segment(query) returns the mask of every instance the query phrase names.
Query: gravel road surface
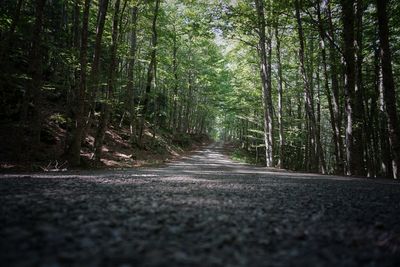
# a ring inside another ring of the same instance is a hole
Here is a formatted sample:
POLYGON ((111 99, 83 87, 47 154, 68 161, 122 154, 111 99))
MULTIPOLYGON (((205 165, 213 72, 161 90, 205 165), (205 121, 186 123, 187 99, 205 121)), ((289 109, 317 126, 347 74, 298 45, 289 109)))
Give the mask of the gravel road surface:
POLYGON ((396 181, 375 179, 364 179, 283 172, 233 162, 224 155, 221 146, 212 145, 180 160, 159 168, 104 171, 86 171, 62 173, 30 174, 0 174, 0 266, 220 266, 400 266, 400 183, 396 181))

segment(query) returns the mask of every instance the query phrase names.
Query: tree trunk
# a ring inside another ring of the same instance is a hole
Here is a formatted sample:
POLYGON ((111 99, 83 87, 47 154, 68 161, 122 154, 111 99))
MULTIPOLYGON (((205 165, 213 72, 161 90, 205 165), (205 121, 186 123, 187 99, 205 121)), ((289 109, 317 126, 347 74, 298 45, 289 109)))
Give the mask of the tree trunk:
POLYGON ((85 0, 84 5, 82 23, 81 41, 80 54, 80 75, 79 86, 77 87, 76 100, 75 98, 76 103, 74 113, 74 123, 71 136, 72 139, 66 152, 66 155, 69 161, 72 166, 76 166, 80 164, 80 156, 81 144, 83 136, 85 124, 85 118, 84 114, 85 108, 85 103, 87 72, 87 68, 88 30, 89 16, 90 10, 90 6, 91 0, 85 0))
POLYGON ((178 78, 178 73, 177 54, 178 50, 177 43, 177 35, 176 30, 174 24, 174 28, 173 49, 173 66, 174 82, 173 97, 173 101, 172 122, 172 130, 174 134, 177 128, 177 112, 178 92, 179 81, 178 78))
POLYGON ((135 105, 134 82, 134 70, 136 57, 137 43, 137 28, 138 10, 138 6, 133 6, 131 13, 131 19, 133 27, 131 31, 130 42, 130 58, 128 70, 128 82, 127 86, 129 110, 130 116, 130 121, 131 143, 136 142, 136 118, 135 105))
POLYGON ((387 11, 388 0, 377 0, 378 25, 379 27, 380 53, 383 84, 383 95, 386 108, 387 120, 392 158, 392 165, 393 177, 397 179, 400 177, 400 130, 398 117, 396 103, 396 97, 395 86, 393 77, 391 53, 389 42, 389 31, 387 11))
POLYGON ((186 100, 185 111, 185 115, 184 132, 186 133, 190 133, 190 125, 189 116, 193 102, 192 104, 193 83, 191 71, 189 69, 188 78, 188 88, 186 100))
POLYGON ((355 64, 355 44, 354 19, 355 15, 354 8, 354 0, 341 0, 342 6, 343 33, 344 47, 345 77, 345 109, 347 118, 346 131, 346 149, 347 171, 348 175, 363 175, 363 157, 360 147, 361 144, 360 135, 362 121, 358 121, 358 116, 355 116, 357 100, 355 98, 356 67, 355 64))
POLYGON ((338 147, 339 158, 339 162, 337 162, 337 170, 339 174, 344 174, 345 161, 344 158, 344 151, 342 135, 342 117, 340 95, 339 86, 339 82, 337 66, 338 62, 337 57, 337 52, 334 45, 335 39, 335 31, 332 19, 331 9, 329 0, 325 0, 324 6, 326 6, 326 13, 328 20, 328 32, 332 39, 329 43, 329 53, 330 69, 332 92, 332 105, 334 113, 335 121, 335 132, 338 137, 336 146, 338 147))
POLYGON ((304 92, 306 104, 306 112, 309 119, 310 126, 310 133, 314 140, 315 140, 317 153, 319 160, 319 168, 322 173, 326 173, 326 166, 324 156, 320 139, 318 138, 316 121, 310 86, 307 75, 305 67, 304 54, 304 37, 300 12, 300 7, 299 0, 296 0, 295 3, 296 13, 296 17, 298 29, 299 43, 299 50, 300 68, 303 80, 304 86, 304 92))
POLYGON ((267 39, 265 30, 266 26, 264 10, 264 5, 263 0, 255 0, 257 15, 259 35, 259 42, 258 49, 259 47, 260 65, 260 73, 262 84, 262 96, 263 100, 264 120, 264 137, 265 145, 266 163, 265 161, 267 167, 273 167, 273 145, 271 140, 273 140, 272 121, 273 119, 271 111, 272 107, 270 105, 272 102, 270 98, 271 94, 270 81, 268 63, 268 52, 266 47, 266 43, 267 39))
POLYGON ((280 42, 281 44, 278 27, 278 23, 276 23, 275 28, 276 48, 276 52, 278 72, 278 113, 279 135, 279 152, 278 167, 281 168, 285 168, 285 160, 284 156, 285 146, 285 141, 283 121, 283 79, 282 68, 281 57, 280 42))
POLYGON ((361 158, 359 162, 360 166, 360 170, 358 174, 359 175, 365 176, 366 174, 365 158, 364 155, 366 151, 365 147, 367 144, 365 135, 366 131, 364 126, 365 118, 364 99, 363 76, 362 67, 364 58, 363 55, 363 44, 362 40, 363 36, 363 15, 364 9, 363 4, 363 0, 357 0, 356 5, 356 24, 355 22, 356 30, 356 72, 355 79, 356 79, 354 111, 354 119, 357 123, 355 126, 356 130, 353 130, 354 136, 354 146, 357 150, 361 158))
POLYGON ((138 140, 138 144, 141 145, 142 141, 143 133, 145 125, 145 121, 148 109, 148 105, 151 89, 151 85, 153 81, 155 74, 154 72, 156 63, 157 41, 158 37, 157 32, 157 19, 159 11, 160 0, 155 0, 155 6, 152 25, 152 47, 149 66, 148 67, 146 84, 142 104, 143 107, 142 112, 141 122, 139 136, 138 140))
POLYGON ((94 120, 96 96, 99 88, 100 82, 99 76, 100 68, 100 62, 102 51, 102 39, 108 6, 109 0, 102 0, 99 7, 97 18, 96 37, 93 58, 92 66, 91 71, 89 78, 89 85, 88 89, 86 93, 86 98, 88 103, 85 103, 85 109, 84 113, 85 125, 83 134, 83 138, 87 137, 87 133, 90 129, 94 120))
MULTIPOLYGON (((329 85, 329 76, 327 64, 327 58, 325 44, 325 30, 321 15, 321 7, 318 0, 317 5, 317 11, 318 21, 320 40, 320 46, 322 65, 323 68, 324 84, 325 91, 328 103, 328 107, 330 116, 330 120, 332 131, 332 137, 334 145, 335 168, 335 173, 340 174, 342 173, 341 162, 342 164, 340 141, 341 137, 340 134, 338 113, 334 111, 334 106, 331 91, 329 85)), ((331 64, 335 64, 334 62, 331 64)))
POLYGON ((100 162, 102 154, 102 147, 111 111, 113 98, 115 89, 115 79, 117 71, 117 52, 118 44, 119 24, 120 0, 116 0, 114 8, 114 13, 112 33, 112 44, 110 50, 110 56, 111 54, 110 63, 109 73, 108 80, 108 90, 106 100, 103 105, 103 112, 102 110, 100 121, 96 135, 94 149, 95 147, 94 157, 95 155, 95 160, 98 164, 100 162))

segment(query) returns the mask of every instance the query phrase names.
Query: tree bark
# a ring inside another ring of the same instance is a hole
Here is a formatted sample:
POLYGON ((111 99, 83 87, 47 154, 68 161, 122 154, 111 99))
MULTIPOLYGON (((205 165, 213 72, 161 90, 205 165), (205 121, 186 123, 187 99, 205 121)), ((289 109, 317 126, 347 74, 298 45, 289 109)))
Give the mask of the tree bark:
POLYGON ((134 86, 134 72, 136 56, 137 44, 137 28, 138 10, 138 6, 134 6, 131 11, 131 20, 133 27, 131 31, 130 40, 130 58, 128 70, 128 82, 127 86, 129 110, 130 116, 130 121, 131 143, 136 142, 136 118, 134 86))
POLYGON ((356 0, 356 19, 355 23, 356 29, 356 38, 355 42, 356 46, 356 68, 355 77, 356 81, 355 94, 354 120, 358 123, 355 125, 356 130, 353 130, 354 134, 354 145, 358 152, 361 158, 359 162, 360 168, 358 175, 366 176, 365 155, 366 151, 365 147, 367 144, 365 135, 366 131, 364 126, 365 118, 364 99, 363 76, 362 67, 364 59, 363 54, 363 44, 362 40, 363 36, 363 15, 364 9, 363 0, 356 0))
POLYGON ((337 67, 338 62, 337 57, 337 52, 334 44, 335 40, 335 31, 332 19, 330 0, 323 0, 326 7, 326 14, 328 21, 328 32, 332 39, 329 43, 329 51, 330 71, 332 91, 332 105, 334 113, 334 117, 336 118, 335 125, 335 132, 338 137, 336 146, 338 147, 339 158, 339 162, 337 164, 337 170, 339 174, 344 174, 345 161, 344 158, 344 149, 342 135, 342 117, 340 96, 338 72, 337 67))
POLYGON ((155 74, 154 72, 156 63, 157 43, 158 39, 157 28, 157 19, 159 11, 160 0, 155 0, 155 6, 152 25, 152 47, 149 66, 148 65, 146 84, 142 104, 143 107, 141 121, 138 143, 140 145, 142 144, 142 140, 145 124, 146 117, 148 109, 148 104, 150 96, 151 89, 151 85, 153 81, 155 74))
POLYGON ((115 88, 115 79, 117 71, 117 52, 118 44, 119 24, 120 0, 116 0, 114 8, 114 13, 112 33, 112 44, 110 48, 110 56, 111 54, 110 63, 109 73, 108 80, 108 90, 105 103, 104 102, 100 120, 96 135, 94 149, 95 147, 94 157, 95 155, 95 160, 98 164, 100 162, 102 155, 102 148, 106 131, 110 116, 115 88))
POLYGON ((266 45, 267 39, 265 30, 266 26, 264 10, 264 5, 263 0, 255 0, 257 15, 258 26, 259 34, 259 42, 258 49, 259 47, 260 65, 260 73, 262 84, 262 97, 263 101, 264 121, 264 139, 265 145, 266 163, 265 161, 267 167, 273 167, 273 145, 271 140, 273 140, 272 122, 273 118, 271 112, 272 108, 270 105, 272 102, 270 98, 271 96, 270 78, 269 76, 268 57, 269 51, 268 53, 266 45))
POLYGON ((281 58, 281 51, 280 46, 281 42, 279 34, 278 23, 276 23, 275 28, 276 50, 277 63, 278 71, 278 114, 279 136, 279 155, 278 164, 277 164, 279 168, 285 168, 285 139, 283 121, 283 78, 281 58))
POLYGON ((178 75, 178 71, 177 54, 178 50, 177 41, 177 35, 175 25, 174 26, 173 49, 173 72, 174 78, 173 101, 172 122, 172 130, 174 134, 177 129, 177 116, 178 88, 179 84, 178 75))
POLYGON ((326 173, 326 167, 324 155, 320 139, 318 137, 314 106, 312 101, 312 97, 309 83, 305 67, 304 54, 304 35, 302 26, 302 22, 300 12, 300 5, 298 0, 295 0, 296 17, 298 29, 299 43, 299 55, 301 75, 302 75, 304 86, 304 92, 306 104, 306 109, 307 115, 309 119, 310 134, 314 139, 316 143, 316 147, 317 153, 319 160, 319 168, 322 173, 326 173))
POLYGON ((389 41, 389 31, 387 11, 388 0, 377 0, 378 25, 379 29, 380 50, 381 66, 382 70, 383 94, 386 110, 390 145, 391 149, 393 178, 400 178, 400 130, 398 117, 396 103, 396 94, 392 68, 392 62, 389 41))
POLYGON ((322 20, 321 14, 322 12, 320 3, 317 0, 317 13, 319 30, 320 40, 320 46, 322 65, 323 69, 324 85, 325 91, 328 103, 328 107, 330 116, 330 122, 332 130, 332 137, 334 145, 335 168, 335 173, 341 174, 342 170, 341 165, 342 160, 341 155, 340 138, 341 140, 340 132, 339 127, 340 129, 338 114, 334 109, 334 105, 333 103, 331 90, 329 86, 329 75, 328 71, 326 50, 325 41, 325 29, 324 24, 322 20))
POLYGON ((85 0, 84 5, 82 23, 81 41, 80 54, 80 77, 79 84, 75 98, 76 103, 76 107, 74 111, 74 123, 71 135, 72 139, 66 152, 67 157, 70 165, 75 166, 80 165, 80 157, 81 143, 83 136, 85 124, 85 118, 84 114, 85 108, 85 103, 87 72, 87 65, 88 35, 89 17, 91 0, 85 0))
POLYGON ((345 75, 345 110, 347 118, 346 131, 346 149, 347 171, 348 175, 363 175, 363 160, 362 151, 360 148, 361 142, 360 137, 361 125, 362 121, 358 121, 358 116, 355 116, 357 100, 355 98, 356 67, 355 54, 356 50, 354 45, 355 39, 354 22, 355 24, 354 0, 341 0, 342 8, 343 31, 344 49, 345 75))

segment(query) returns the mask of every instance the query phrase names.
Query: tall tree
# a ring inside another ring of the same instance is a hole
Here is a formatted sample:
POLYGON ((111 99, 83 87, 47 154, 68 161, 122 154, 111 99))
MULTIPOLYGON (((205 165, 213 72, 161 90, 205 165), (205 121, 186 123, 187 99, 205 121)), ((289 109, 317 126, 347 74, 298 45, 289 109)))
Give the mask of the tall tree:
POLYGON ((112 105, 114 101, 114 96, 116 84, 116 75, 118 66, 117 65, 117 56, 118 40, 119 28, 120 4, 120 0, 116 0, 114 7, 114 13, 112 31, 112 43, 110 49, 110 63, 108 75, 107 84, 108 89, 106 95, 106 100, 102 106, 102 110, 101 117, 99 121, 99 125, 96 134, 94 147, 95 149, 94 155, 97 162, 100 162, 102 154, 102 148, 105 135, 110 116, 112 105))
POLYGON ((66 153, 67 158, 69 159, 69 163, 73 166, 80 165, 80 156, 81 144, 84 132, 85 124, 85 118, 84 114, 85 110, 87 79, 87 64, 88 60, 87 56, 88 52, 88 42, 89 20, 91 0, 85 0, 84 3, 82 22, 80 54, 80 77, 75 98, 75 108, 73 116, 74 122, 72 127, 71 138, 66 153))
POLYGON ((128 82, 127 86, 128 98, 128 108, 130 116, 130 123, 131 141, 132 143, 136 141, 136 118, 135 105, 134 82, 134 72, 136 60, 137 42, 137 31, 138 9, 138 5, 135 5, 131 11, 131 19, 132 27, 130 35, 130 50, 129 55, 130 57, 128 71, 128 82))
POLYGON ((273 167, 273 119, 272 108, 271 91, 272 91, 269 74, 270 74, 269 69, 268 55, 271 51, 267 51, 267 47, 266 26, 264 4, 263 0, 255 0, 255 3, 257 15, 257 20, 258 32, 259 36, 258 49, 260 60, 260 73, 262 84, 262 97, 263 101, 264 121, 264 139, 265 143, 266 163, 266 167, 273 167))
MULTIPOLYGON (((329 76, 327 59, 326 42, 326 31, 322 17, 323 10, 319 1, 317 1, 317 10, 318 26, 320 38, 320 50, 322 63, 324 81, 324 85, 325 91, 327 98, 330 117, 330 122, 332 130, 332 137, 334 145, 335 167, 335 172, 340 174, 342 172, 341 167, 342 158, 341 155, 341 151, 340 138, 341 140, 340 132, 340 128, 338 114, 335 110, 334 101, 332 97, 331 89, 329 85, 329 76)), ((324 7, 327 5, 324 3, 324 7)))
POLYGON ((359 116, 354 115, 357 109, 356 105, 358 102, 355 94, 356 72, 356 63, 355 54, 356 50, 355 45, 355 19, 354 0, 341 0, 342 9, 343 31, 344 52, 345 74, 344 80, 345 84, 345 109, 347 118, 346 131, 346 148, 347 170, 348 175, 363 175, 363 163, 362 146, 361 129, 362 121, 359 121, 359 116))
POLYGON ((278 28, 279 22, 278 16, 276 14, 275 33, 276 47, 276 51, 278 78, 278 115, 277 113, 279 128, 279 151, 278 168, 284 168, 285 166, 284 162, 285 162, 284 154, 285 148, 285 140, 283 120, 283 75, 281 57, 281 42, 279 30, 278 28))
POLYGON ((156 58, 158 37, 157 30, 157 19, 159 12, 160 0, 155 0, 155 5, 153 18, 152 25, 152 36, 151 47, 150 62, 147 71, 147 77, 146 81, 145 90, 142 103, 142 116, 140 125, 140 129, 138 141, 139 145, 142 143, 142 140, 145 123, 146 116, 147 114, 150 95, 152 83, 155 75, 156 58))
POLYGON ((377 0, 377 8, 379 32, 380 48, 380 54, 382 73, 383 91, 383 95, 385 103, 389 133, 390 147, 391 145, 392 160, 393 178, 400 178, 400 129, 396 104, 396 94, 393 76, 391 52, 389 42, 389 31, 387 11, 388 0, 377 0))
POLYGON ((299 0, 295 0, 296 18, 297 22, 297 26, 299 41, 299 53, 300 69, 303 80, 304 87, 304 91, 306 110, 309 121, 310 133, 316 144, 317 155, 319 159, 319 168, 322 173, 326 173, 326 165, 323 151, 321 141, 318 135, 313 100, 309 79, 307 75, 305 67, 304 52, 304 36, 301 16, 300 11, 300 5, 299 0))

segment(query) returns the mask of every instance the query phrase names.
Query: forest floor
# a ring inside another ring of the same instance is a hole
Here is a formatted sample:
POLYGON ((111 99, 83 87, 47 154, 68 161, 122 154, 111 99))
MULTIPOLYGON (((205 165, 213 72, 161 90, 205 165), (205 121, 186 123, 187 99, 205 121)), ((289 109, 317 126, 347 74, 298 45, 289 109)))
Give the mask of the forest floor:
MULTIPOLYGON (((201 134, 188 134, 178 133, 174 134, 158 129, 156 135, 148 124, 145 129, 141 146, 131 143, 131 134, 128 126, 125 125, 121 127, 115 123, 106 130, 102 154, 101 164, 95 164, 93 157, 94 155, 94 137, 96 133, 94 129, 90 130, 82 145, 81 154, 81 164, 80 169, 116 169, 137 167, 156 166, 161 165, 170 160, 173 160, 194 150, 205 144, 209 144, 211 141, 207 135, 201 134)), ((69 170, 73 169, 69 165, 63 154, 65 149, 66 131, 64 124, 58 123, 54 120, 48 119, 44 124, 41 134, 41 141, 39 149, 35 152, 35 156, 30 155, 28 151, 23 151, 19 155, 15 150, 19 141, 15 137, 17 136, 18 126, 16 123, 9 123, 0 128, 0 169, 0 173, 21 172, 35 172, 69 170)), ((23 141, 25 147, 30 141, 30 137, 28 133, 23 141)))
POLYGON ((225 154, 221 146, 215 144, 161 167, 121 170, 92 170, 57 173, 31 174, 0 174, 0 265, 5 266, 400 266, 400 183, 390 180, 350 178, 279 171, 233 162, 225 154))

